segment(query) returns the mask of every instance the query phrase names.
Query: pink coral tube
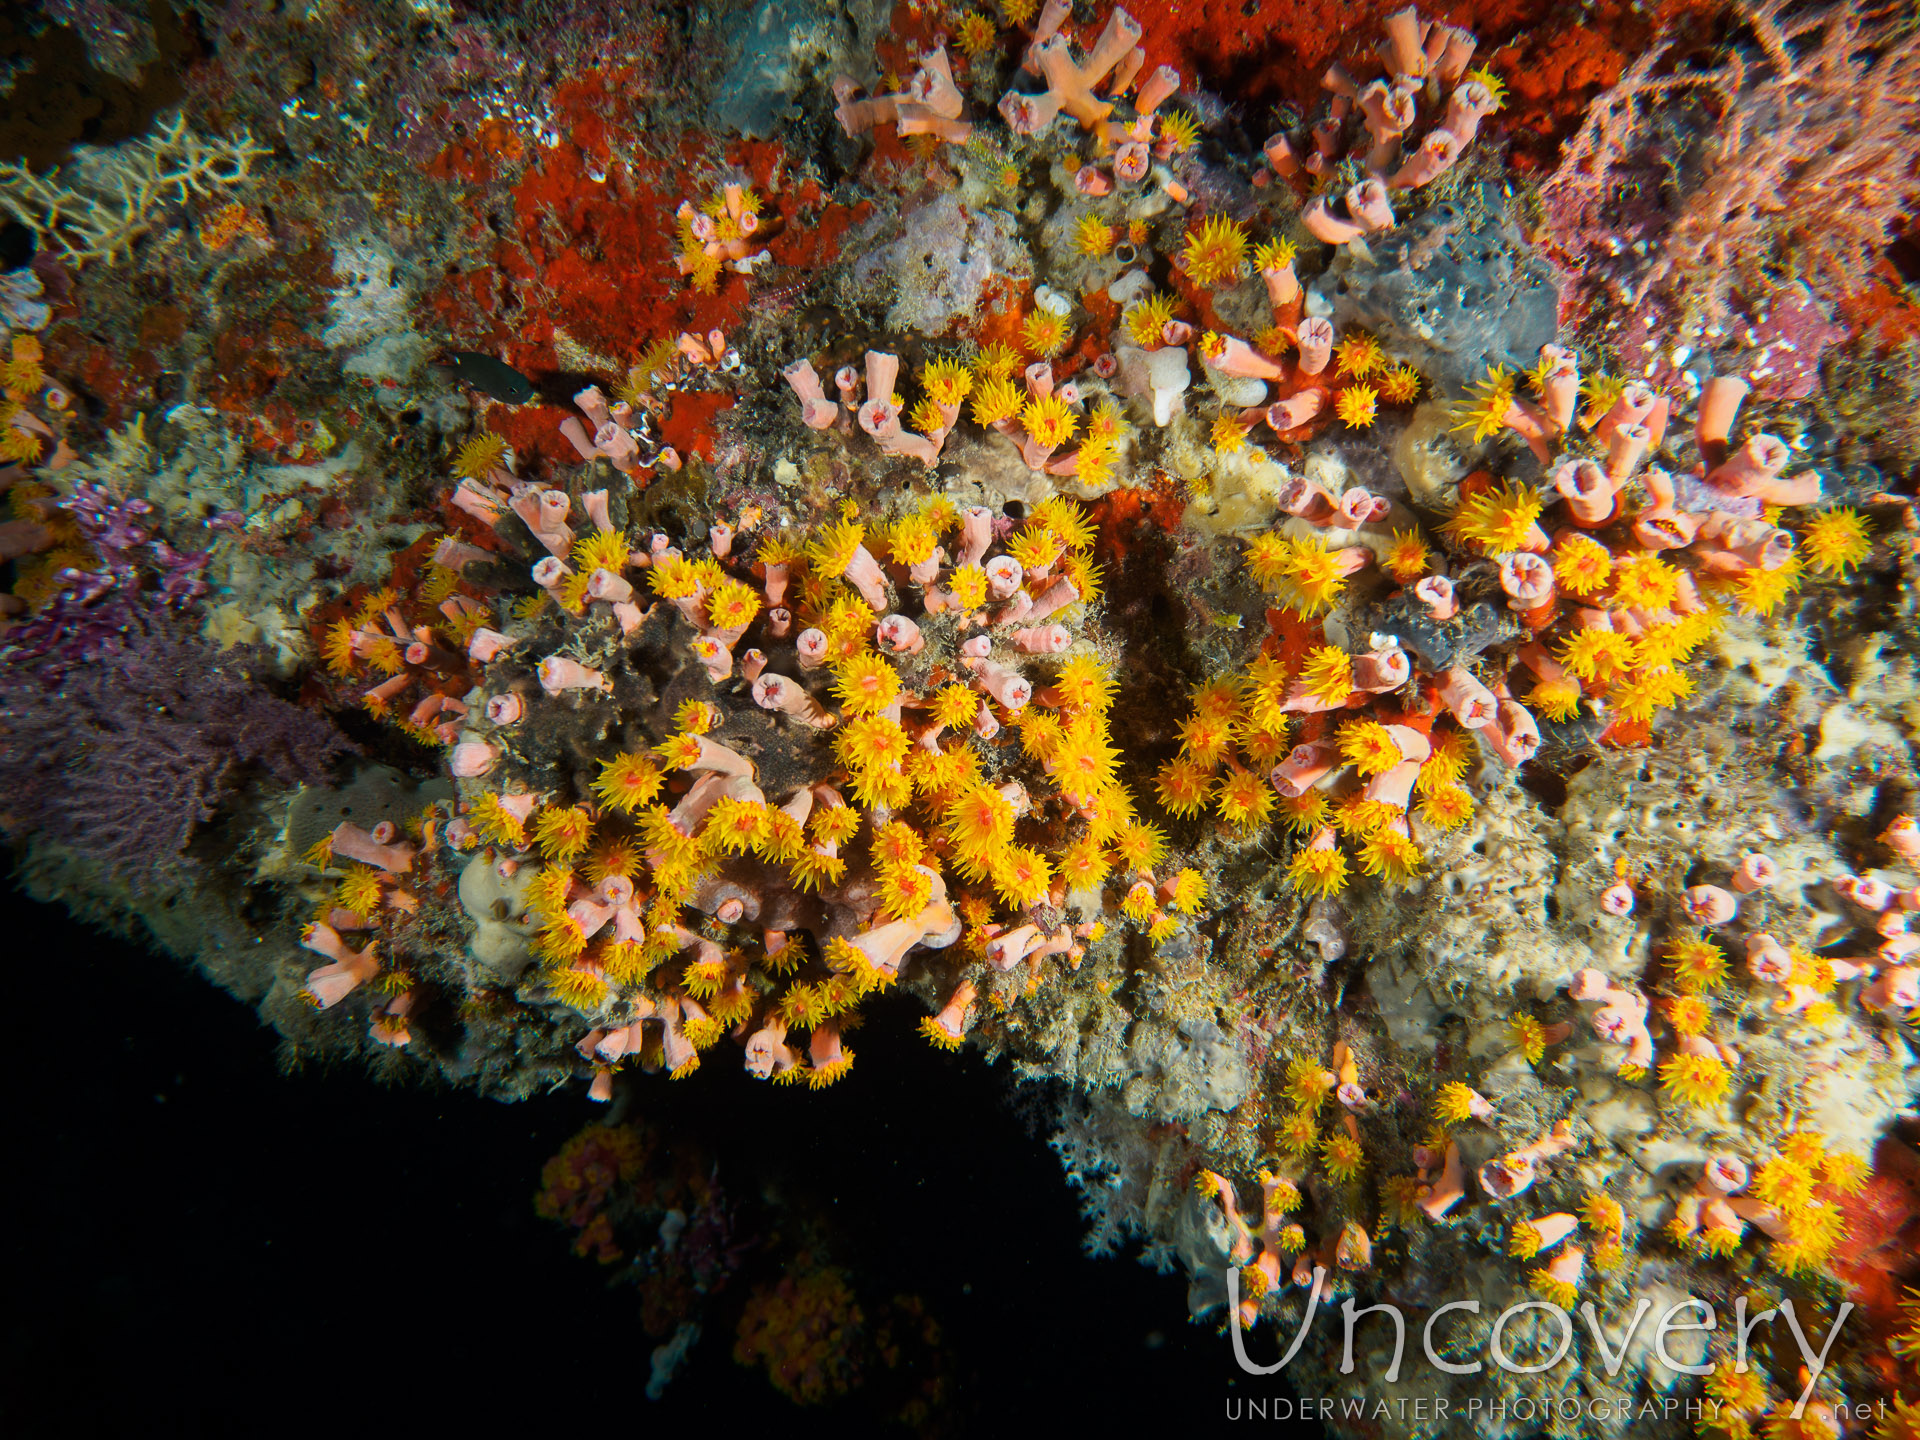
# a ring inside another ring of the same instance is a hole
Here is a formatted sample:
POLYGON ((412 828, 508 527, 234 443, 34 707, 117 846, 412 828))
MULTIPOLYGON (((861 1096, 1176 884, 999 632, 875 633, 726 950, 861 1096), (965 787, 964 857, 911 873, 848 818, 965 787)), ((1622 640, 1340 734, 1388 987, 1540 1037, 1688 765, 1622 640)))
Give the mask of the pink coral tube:
POLYGON ((1269 781, 1279 794, 1288 798, 1298 798, 1333 770, 1339 761, 1338 751, 1332 746, 1309 742, 1294 748, 1283 761, 1270 772, 1269 781))
POLYGON ((989 660, 975 660, 968 663, 973 672, 976 685, 1008 711, 1019 711, 1031 700, 1032 687, 1023 675, 1000 666, 989 660))
POLYGON ((1689 887, 1684 894, 1684 905, 1690 920, 1698 925, 1717 926, 1730 923, 1737 915, 1738 901, 1733 894, 1719 887, 1707 885, 1689 887))
POLYGON ((567 657, 555 655, 542 660, 537 669, 537 676, 543 690, 549 695, 556 695, 566 690, 583 689, 611 692, 611 684, 602 673, 567 657))
POLYGON ((1071 643, 1071 636, 1063 626, 1054 624, 1048 626, 1024 628, 1015 631, 1012 638, 1016 648, 1027 654, 1055 654, 1063 652, 1071 643))
POLYGON ((1331 322, 1322 317, 1308 317, 1300 323, 1297 333, 1300 369, 1306 375, 1317 375, 1325 369, 1331 357, 1334 334, 1331 322))
POLYGON ((1589 528, 1604 524, 1613 516, 1618 485, 1608 472, 1591 460, 1564 461, 1552 474, 1553 487, 1567 502, 1569 512, 1577 525, 1589 528))
POLYGON ((752 682, 753 699, 761 708, 778 711, 820 729, 833 728, 838 719, 823 707, 798 683, 777 673, 763 673, 752 682))
POLYGON ((919 626, 905 615, 888 614, 876 624, 876 641, 891 654, 916 654, 924 649, 924 641, 919 626))
POLYGON ((1415 597, 1426 606, 1431 617, 1436 621, 1444 621, 1454 617, 1458 607, 1453 585, 1446 576, 1429 576, 1418 580, 1413 588, 1415 597))
POLYGON ((1496 718, 1498 703, 1491 691, 1463 667, 1456 665, 1441 674, 1438 695, 1464 729, 1479 729, 1491 725, 1496 718))
POLYGON ((840 407, 826 398, 820 379, 808 360, 802 359, 782 373, 800 400, 803 423, 815 430, 830 428, 839 417, 840 407))

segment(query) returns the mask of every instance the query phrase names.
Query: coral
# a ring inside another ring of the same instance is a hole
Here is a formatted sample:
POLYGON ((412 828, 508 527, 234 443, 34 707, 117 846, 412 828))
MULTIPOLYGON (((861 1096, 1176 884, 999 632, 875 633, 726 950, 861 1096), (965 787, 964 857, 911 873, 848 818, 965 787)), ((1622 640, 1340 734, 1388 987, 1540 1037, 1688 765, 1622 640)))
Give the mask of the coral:
POLYGON ((1887 10, 1851 5, 1800 6, 1770 2, 1735 6, 1736 30, 1715 56, 1700 56, 1669 35, 1634 58, 1616 84, 1596 101, 1540 195, 1560 254, 1585 257, 1577 283, 1606 285, 1609 299, 1634 306, 1662 300, 1670 321, 1699 317, 1718 328, 1735 312, 1758 321, 1799 278, 1830 302, 1853 292, 1889 239, 1895 220, 1920 190, 1909 161, 1916 128, 1911 97, 1920 81, 1920 40, 1887 10), (1657 188, 1642 182, 1669 165, 1679 173, 1657 188))
MULTIPOLYGON (((1448 10, 1027 5, 968 11, 800 3, 610 16, 566 0, 524 41, 475 11, 384 39, 350 6, 298 43, 331 107, 321 124, 263 63, 293 22, 261 11, 213 13, 190 112, 253 128, 316 183, 242 189, 254 151, 171 178, 162 150, 212 154, 182 126, 32 180, 47 251, 3 277, 7 561, 0 719, 10 833, 42 892, 105 896, 258 1005, 301 1058, 605 1107, 543 1175, 538 1211, 641 1297, 657 1392, 706 1331, 752 1235, 705 1151, 624 1118, 678 1081, 695 1128, 732 1106, 783 1106, 810 1128, 889 1084, 888 1043, 981 1054, 1018 1080, 1083 1202, 1090 1248, 1185 1270, 1192 1315, 1287 1333, 1306 1304, 1522 1303, 1630 1312, 1636 1295, 1870 1306, 1876 1341, 1841 1340, 1815 1403, 1915 1392, 1895 1282, 1915 1205, 1889 1129, 1910 1105, 1917 937, 1915 524, 1901 471, 1911 360, 1891 221, 1908 201, 1912 36, 1877 9, 1593 5, 1576 18, 1509 3, 1448 10), (1544 189, 1539 157, 1610 84, 1544 189)), ((745 1296, 736 1354, 799 1404, 851 1397, 936 1333, 818 1247, 745 1296)), ((1368 1404, 1340 1433, 1470 1433, 1468 1399, 1564 1399, 1565 1375, 1386 1378, 1384 1325, 1363 1328, 1346 1372, 1323 1322, 1293 1360, 1299 1390, 1368 1404), (1429 1428, 1399 1404, 1416 1392, 1453 1408, 1429 1428)), ((1626 1346, 1619 1393, 1722 1402, 1727 1436, 1788 1428, 1794 1358, 1776 1339, 1743 1377, 1705 1331, 1626 1346)), ((1679 1432, 1671 1415, 1580 1418, 1594 1436, 1679 1432)), ((1553 1343, 1537 1306, 1504 1332, 1520 1351, 1553 1343)))
POLYGON ((0 161, 0 208, 47 239, 57 241, 76 263, 129 257, 136 241, 158 225, 163 208, 250 180, 254 162, 271 153, 243 131, 236 137, 203 138, 189 128, 185 114, 177 114, 148 138, 80 155, 63 178, 42 176, 22 165, 0 161))

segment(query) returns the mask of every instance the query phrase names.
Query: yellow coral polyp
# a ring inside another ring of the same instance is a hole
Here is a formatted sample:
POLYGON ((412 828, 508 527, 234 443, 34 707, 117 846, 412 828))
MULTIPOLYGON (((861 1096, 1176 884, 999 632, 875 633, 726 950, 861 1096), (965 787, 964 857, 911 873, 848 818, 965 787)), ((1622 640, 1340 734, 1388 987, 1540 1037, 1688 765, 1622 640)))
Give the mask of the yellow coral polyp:
POLYGON ((1803 578, 1803 568, 1797 557, 1790 557, 1785 564, 1770 570, 1754 567, 1745 570, 1732 581, 1731 589, 1740 608, 1749 613, 1764 617, 1770 616, 1799 589, 1803 578))
POLYGON ((1182 723, 1179 730, 1182 756, 1211 772, 1228 750, 1233 738, 1233 722, 1225 717, 1196 712, 1182 723))
POLYGON ((1214 214, 1188 235, 1182 255, 1182 267, 1195 284, 1211 288, 1225 281, 1238 278, 1247 256, 1248 236, 1239 222, 1214 214))
POLYGON ((1214 794, 1215 804, 1223 820, 1239 829, 1244 834, 1250 834, 1265 824, 1274 806, 1275 794, 1265 778, 1251 771, 1235 769, 1223 780, 1214 794))
POLYGON ((1211 429, 1210 442, 1213 448, 1221 454, 1236 454, 1248 449, 1247 427, 1238 419, 1223 412, 1215 418, 1211 429))
POLYGON ((1678 596, 1679 576, 1675 568, 1653 556, 1644 555, 1615 560, 1611 577, 1613 603, 1620 608, 1654 611, 1669 609, 1678 596))
POLYGON ((1287 573, 1293 557, 1293 546, 1282 536, 1268 531, 1252 538, 1244 558, 1248 573, 1263 590, 1269 593, 1277 593, 1287 581, 1287 573))
POLYGON ((1513 404, 1514 378, 1511 372, 1503 367, 1495 366, 1478 382, 1469 398, 1456 408, 1454 430, 1471 432, 1472 442, 1477 443, 1500 431, 1513 404))
POLYGON ((1364 428, 1373 424, 1377 416, 1379 394, 1375 387, 1367 385, 1352 385, 1340 390, 1335 397, 1335 414, 1349 428, 1364 428))
POLYGON ((1288 877, 1294 889, 1309 897, 1330 897, 1344 891, 1348 876, 1348 864, 1345 854, 1336 847, 1320 849, 1301 849, 1289 864, 1288 877))
POLYGON ((1087 710, 1103 713, 1109 708, 1117 686, 1107 667, 1094 655, 1084 654, 1069 658, 1060 665, 1051 688, 1060 701, 1061 708, 1072 711, 1087 710))
POLYGON ((990 872, 994 889, 1007 904, 1016 908, 1028 908, 1045 898, 1053 876, 1044 858, 1035 850, 1023 847, 1010 847, 1000 856, 990 872))
POLYGON ((1677 1102, 1703 1108, 1712 1108, 1725 1098, 1732 1080, 1724 1063, 1714 1056, 1681 1053, 1668 1056, 1658 1066, 1661 1090, 1677 1102))
POLYGON ((992 20, 976 10, 963 16, 956 27, 955 36, 955 46, 970 61, 996 46, 998 32, 992 20))
POLYGON ((1538 493, 1517 482, 1509 486, 1484 491, 1464 501, 1449 522, 1449 527, 1464 540, 1478 545, 1490 555, 1526 549, 1538 530, 1536 523, 1544 507, 1544 501, 1538 493))
POLYGON ((1300 678, 1306 693, 1330 706, 1343 703, 1353 688, 1351 658, 1344 650, 1334 646, 1315 647, 1303 667, 1300 678))
POLYGON ((1029 352, 1042 358, 1049 358, 1059 353, 1065 346, 1069 331, 1066 316, 1044 309, 1037 309, 1023 320, 1020 333, 1022 343, 1029 352))
POLYGON ((508 443, 505 436, 489 431, 473 436, 464 443, 453 461, 452 470, 457 477, 481 481, 493 470, 503 466, 508 457, 508 443))
POLYGON ((1171 814, 1183 818, 1196 813, 1208 802, 1213 788, 1213 771, 1210 766, 1188 758, 1177 757, 1164 763, 1159 772, 1156 783, 1157 796, 1162 807, 1171 814))
POLYGON ((1633 640, 1618 632, 1587 627, 1575 631, 1562 641, 1558 659, 1570 675, 1582 681, 1609 681, 1633 662, 1633 640))
POLYGON ((1871 531, 1866 517, 1857 511, 1846 507, 1837 507, 1817 513, 1806 522, 1799 535, 1798 549, 1808 566, 1821 575, 1844 577, 1868 558, 1872 550, 1871 531))
POLYGON ((832 746, 837 757, 850 771, 893 767, 905 758, 910 742, 901 726, 884 715, 868 714, 850 721, 838 728, 832 746))
POLYGON ((1392 405, 1410 404, 1418 397, 1423 381, 1418 371, 1408 364, 1402 363, 1385 371, 1378 384, 1379 397, 1385 403, 1392 405))
POLYGON ((1613 567, 1613 557, 1607 548, 1589 536, 1575 533, 1563 537, 1556 542, 1551 558, 1557 587, 1576 598, 1586 598, 1597 594, 1608 583, 1613 567))
POLYGON ((1331 608, 1344 589, 1346 578, 1329 547, 1317 537, 1310 537, 1294 543, 1283 568, 1283 578, 1291 590, 1290 607, 1307 616, 1312 616, 1331 608))
POLYGON ((1423 857, 1418 846, 1409 836, 1393 826, 1383 824, 1366 837, 1359 854, 1362 871, 1390 883, 1404 884, 1418 873, 1423 857))
POLYGON ((845 710, 852 715, 874 715, 888 707, 898 697, 900 689, 899 674, 887 660, 876 654, 855 655, 835 666, 835 692, 845 710))
POLYGON ((1013 833, 1014 815, 1010 802, 996 790, 979 783, 954 800, 945 813, 944 822, 946 832, 961 854, 983 857, 1008 841, 1013 833))
POLYGON ((1392 545, 1382 564, 1395 581, 1403 586, 1412 584, 1426 574, 1430 565, 1431 551, 1416 531, 1395 531, 1392 545))
POLYGON ((1143 349, 1157 349, 1165 345, 1164 331, 1166 326, 1174 317, 1174 296, 1168 292, 1157 292, 1137 302, 1124 313, 1122 320, 1122 328, 1129 342, 1143 349))
POLYGON ((1454 784, 1436 785, 1422 795, 1417 815, 1423 824, 1442 830, 1457 828, 1472 816, 1474 805, 1471 795, 1462 786, 1454 784))
POLYGON ((1097 214, 1089 213, 1080 217, 1074 228, 1073 243, 1075 252, 1079 255, 1093 257, 1104 256, 1112 250, 1116 238, 1114 230, 1097 214))
POLYGON ((1021 411, 1021 422, 1036 444, 1049 448, 1058 447, 1071 438, 1078 424, 1078 417, 1057 393, 1043 397, 1032 397, 1021 411))
POLYGON ((1356 1179, 1364 1167, 1364 1152, 1359 1142, 1342 1130, 1333 1130, 1321 1145, 1322 1165, 1328 1175, 1337 1182, 1348 1183, 1356 1179))
POLYGON ((1339 746, 1342 760, 1364 778, 1381 775, 1401 764, 1403 759, 1399 745, 1385 725, 1373 720, 1355 720, 1348 723, 1339 732, 1339 746))
POLYGON ((586 806, 563 807, 547 806, 534 817, 533 842, 546 859, 558 865, 569 864, 587 849, 594 822, 586 806))
POLYGON ((1334 360, 1341 374, 1356 380, 1363 380, 1381 371, 1386 366, 1386 359, 1381 347, 1374 337, 1362 331, 1349 331, 1334 348, 1334 360))
POLYGON ((963 610, 977 610, 983 606, 987 597, 988 582, 984 569, 978 564, 959 567, 947 577, 948 592, 963 610))
POLYGON ((1579 685, 1569 680, 1556 679, 1538 681, 1526 696, 1527 706, 1549 721, 1563 722, 1573 719, 1578 712, 1583 693, 1579 685))
POLYGON ((864 526, 850 520, 841 520, 823 527, 807 548, 807 556, 813 567, 823 576, 834 578, 842 576, 852 563, 857 550, 863 545, 865 534, 864 526))
POLYGON ((653 802, 661 790, 664 778, 647 756, 637 752, 624 752, 603 763, 600 774, 593 783, 593 792, 603 805, 625 814, 634 814, 653 802))

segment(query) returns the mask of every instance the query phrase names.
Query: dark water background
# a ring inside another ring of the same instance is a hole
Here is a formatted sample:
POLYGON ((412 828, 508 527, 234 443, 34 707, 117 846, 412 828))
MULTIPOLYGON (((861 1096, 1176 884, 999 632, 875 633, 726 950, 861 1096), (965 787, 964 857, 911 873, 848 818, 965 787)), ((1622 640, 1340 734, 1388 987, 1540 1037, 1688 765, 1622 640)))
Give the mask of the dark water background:
MULTIPOLYGON (((509 1107, 460 1092, 380 1085, 358 1067, 281 1074, 272 1037, 249 1010, 181 965, 79 926, 0 881, 12 1010, 4 1050, 8 1129, 0 1436, 294 1435, 419 1425, 430 1435, 537 1425, 545 1436, 621 1437, 701 1423, 787 1436, 910 1433, 877 1418, 863 1399, 801 1410, 732 1359, 731 1304, 659 1403, 644 1399, 648 1350, 633 1291, 569 1252, 569 1233, 533 1213, 542 1163, 597 1113, 576 1090, 509 1107)), ((1006 1078, 974 1057, 940 1054, 914 1032, 911 1002, 880 1004, 857 1036, 858 1068, 835 1092, 770 1094, 718 1064, 679 1084, 643 1079, 642 1112, 668 1135, 693 1134, 720 1157, 722 1182, 743 1196, 770 1187, 800 1201, 866 1293, 918 1293, 942 1327, 951 1396, 928 1434, 1021 1435, 1100 1425, 1117 1435, 1217 1429, 1236 1374, 1224 1336, 1184 1322, 1184 1278, 1080 1253, 1081 1221, 1054 1156, 1008 1103, 1006 1078)))

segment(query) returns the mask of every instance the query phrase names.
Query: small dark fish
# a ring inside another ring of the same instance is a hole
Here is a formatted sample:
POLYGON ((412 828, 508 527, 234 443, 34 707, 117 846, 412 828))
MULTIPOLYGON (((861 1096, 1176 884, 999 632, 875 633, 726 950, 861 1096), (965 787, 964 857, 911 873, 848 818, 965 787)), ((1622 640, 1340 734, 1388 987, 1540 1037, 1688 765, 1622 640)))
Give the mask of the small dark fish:
POLYGON ((436 363, 450 373, 460 383, 492 398, 510 404, 523 404, 535 397, 537 390, 532 381, 510 366, 490 355, 467 351, 449 351, 436 363))

